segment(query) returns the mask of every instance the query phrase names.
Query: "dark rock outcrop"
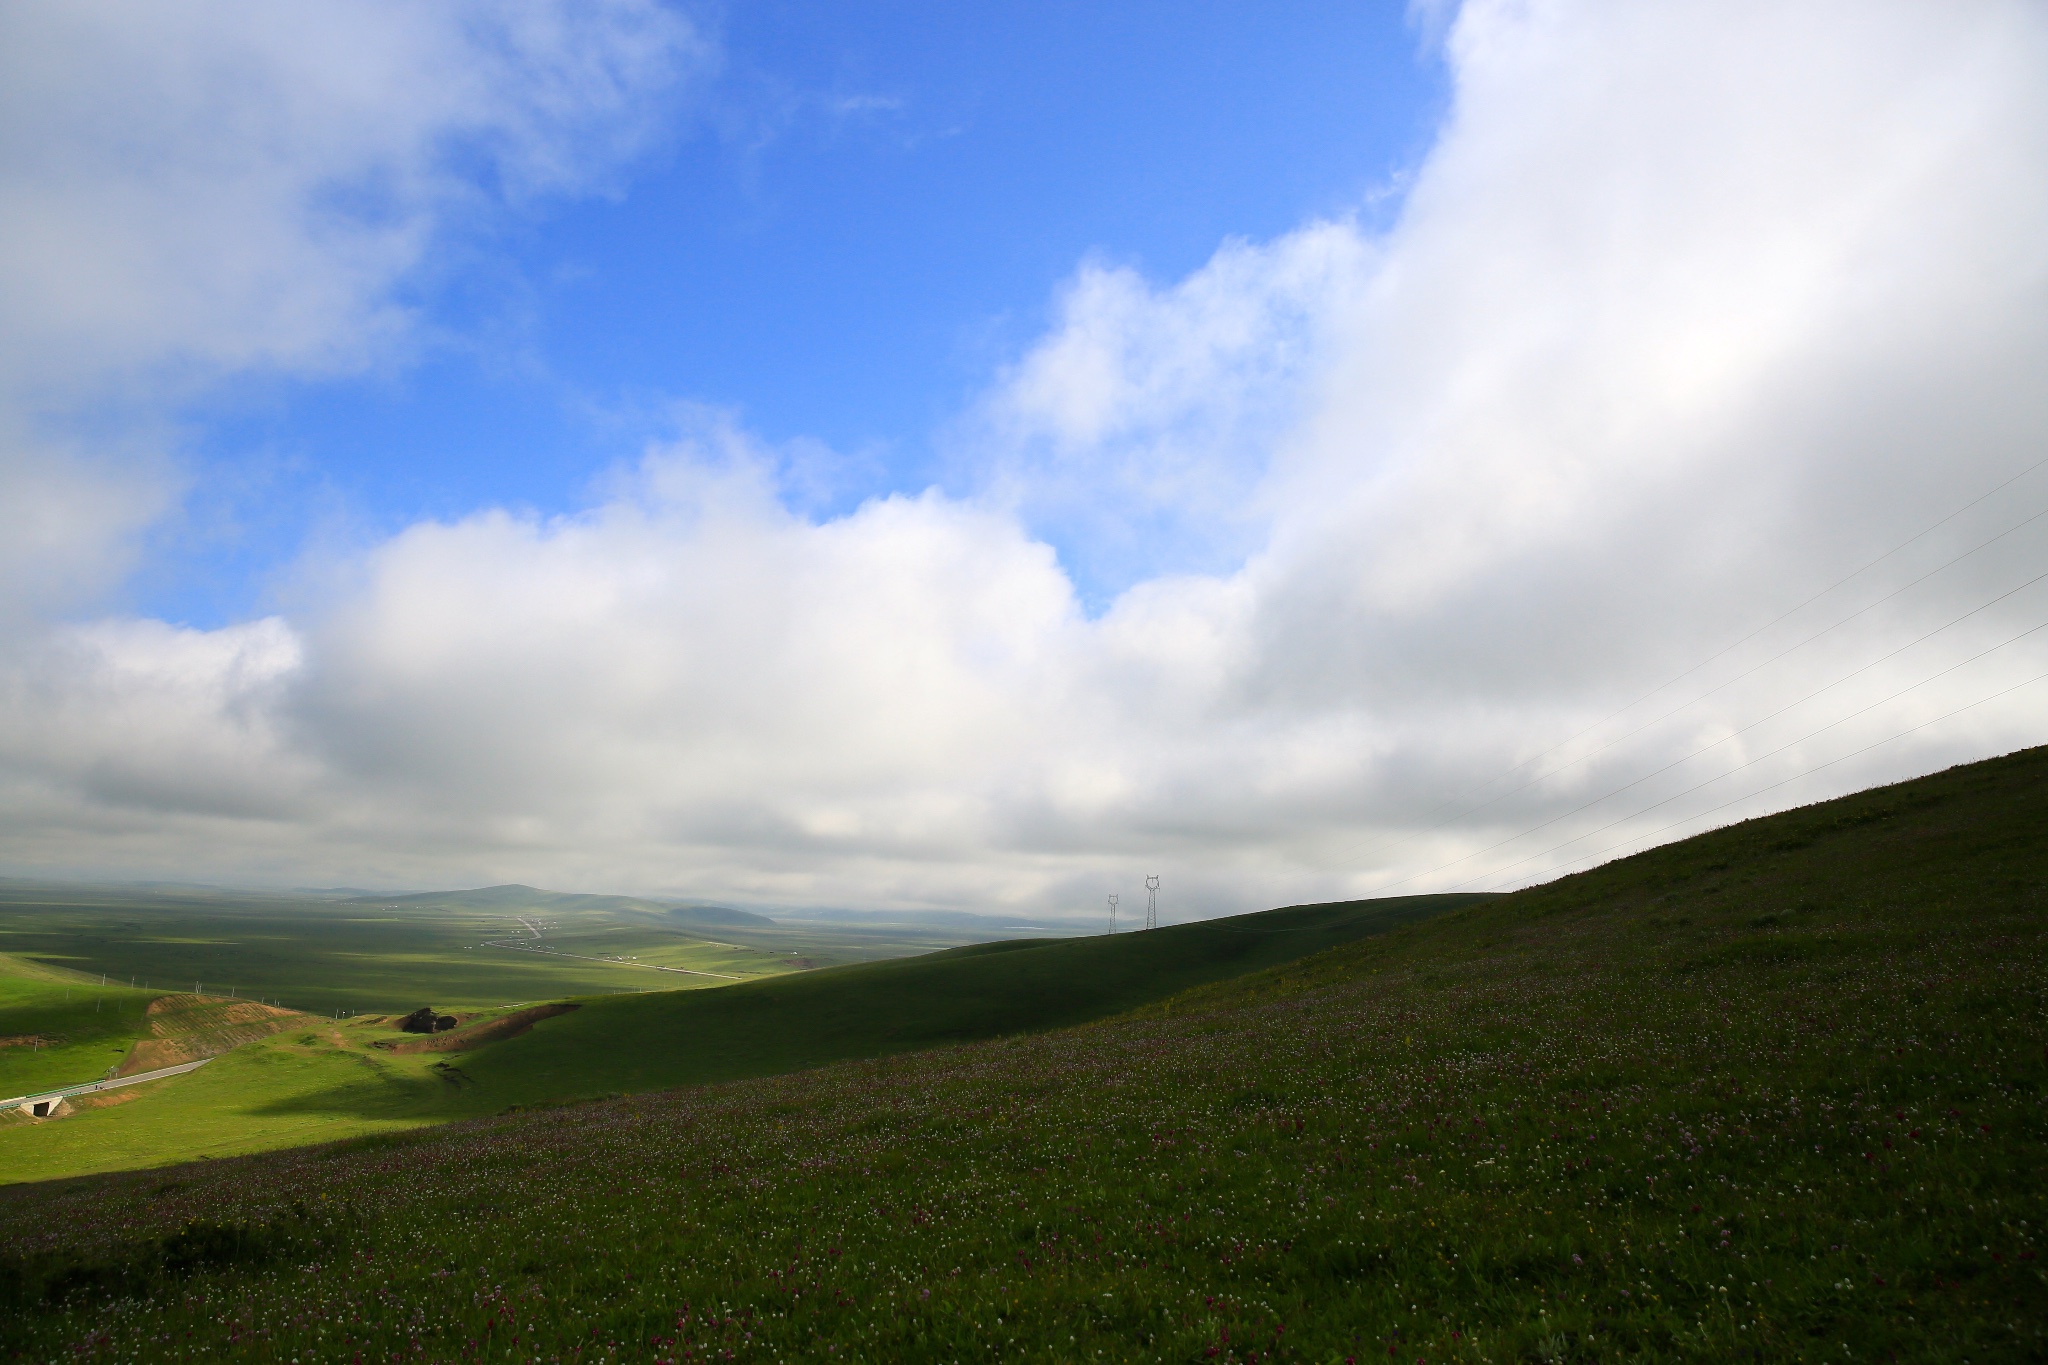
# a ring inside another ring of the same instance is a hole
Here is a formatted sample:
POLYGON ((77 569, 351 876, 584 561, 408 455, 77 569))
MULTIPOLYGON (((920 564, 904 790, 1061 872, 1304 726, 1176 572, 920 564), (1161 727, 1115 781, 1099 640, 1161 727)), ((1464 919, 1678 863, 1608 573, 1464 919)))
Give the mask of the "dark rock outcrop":
POLYGON ((439 1015, 430 1007, 422 1007, 398 1020, 398 1027, 405 1032, 427 1034, 449 1030, 455 1028, 458 1020, 453 1015, 439 1015))

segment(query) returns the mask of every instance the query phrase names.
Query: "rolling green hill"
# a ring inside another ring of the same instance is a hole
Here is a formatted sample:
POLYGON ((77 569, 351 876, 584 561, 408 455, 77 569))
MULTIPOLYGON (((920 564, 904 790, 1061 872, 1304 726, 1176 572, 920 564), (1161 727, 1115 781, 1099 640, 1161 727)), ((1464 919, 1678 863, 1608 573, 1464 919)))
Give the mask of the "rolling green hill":
POLYGON ((462 1068, 474 1080, 473 1103, 496 1108, 512 1100, 561 1099, 773 1074, 839 1061, 1064 1026, 1095 1019, 1199 985, 1301 957, 1484 899, 1465 895, 1412 897, 1287 908, 1137 933, 1056 940, 1017 940, 968 946, 911 958, 793 975, 713 990, 590 999, 577 1012, 547 1021, 526 1036, 482 1050, 462 1068))
MULTIPOLYGON (((2037 749, 1727 829, 1070 1028, 182 1168, 0 1189, 0 1220, 13 1231, 0 1273, 0 1346, 35 1359, 348 1358, 1361 1361, 2019 1361, 2048 1357, 2048 1186, 2048 750, 2037 749)), ((1017 947, 959 959, 1029 961, 1017 947)))
POLYGON ((136 1040, 147 1035, 144 1014, 152 995, 120 986, 102 987, 98 978, 0 955, 0 1099, 94 1079, 129 1053, 136 1040))
POLYGON ((1389 929, 1481 898, 1458 895, 1297 907, 1137 934, 989 944, 709 989, 585 998, 575 1012, 543 1021, 521 1036, 427 1059, 383 1050, 401 1036, 381 1017, 323 1024, 246 1046, 199 1073, 123 1094, 124 1102, 65 1118, 60 1128, 0 1128, 0 1181, 31 1180, 228 1155, 495 1113, 516 1106, 796 1070, 833 1061, 1072 1024, 1389 929))

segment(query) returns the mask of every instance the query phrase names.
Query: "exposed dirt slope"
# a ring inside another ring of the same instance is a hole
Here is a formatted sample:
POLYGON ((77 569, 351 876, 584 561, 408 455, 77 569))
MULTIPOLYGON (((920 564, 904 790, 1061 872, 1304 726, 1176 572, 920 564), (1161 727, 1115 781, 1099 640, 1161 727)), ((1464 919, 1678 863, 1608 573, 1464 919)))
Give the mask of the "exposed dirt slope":
POLYGON ((386 1051, 403 1054, 457 1051, 518 1036, 529 1030, 537 1021, 573 1011, 579 1007, 576 1003, 551 1003, 526 1008, 504 1016, 437 1034, 420 1036, 402 1041, 378 1041, 372 1045, 386 1051))
POLYGON ((241 999, 176 994, 159 997, 147 1006, 146 1016, 152 1037, 138 1041, 119 1067, 118 1074, 125 1076, 215 1056, 289 1028, 316 1023, 315 1018, 298 1012, 241 999))

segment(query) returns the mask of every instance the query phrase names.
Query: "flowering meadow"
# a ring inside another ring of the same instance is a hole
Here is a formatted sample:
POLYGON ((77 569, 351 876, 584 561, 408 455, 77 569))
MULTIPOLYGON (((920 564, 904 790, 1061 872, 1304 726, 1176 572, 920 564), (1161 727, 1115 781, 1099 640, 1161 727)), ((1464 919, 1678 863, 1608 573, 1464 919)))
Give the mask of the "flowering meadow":
POLYGON ((2033 1360, 2048 1357, 2048 1283, 2042 1264, 2048 1164, 2048 750, 2035 750, 1715 833, 1084 1027, 753 1080, 538 1109, 408 1134, 1 1191, 0 1354, 38 1361, 1028 1361, 2033 1360))

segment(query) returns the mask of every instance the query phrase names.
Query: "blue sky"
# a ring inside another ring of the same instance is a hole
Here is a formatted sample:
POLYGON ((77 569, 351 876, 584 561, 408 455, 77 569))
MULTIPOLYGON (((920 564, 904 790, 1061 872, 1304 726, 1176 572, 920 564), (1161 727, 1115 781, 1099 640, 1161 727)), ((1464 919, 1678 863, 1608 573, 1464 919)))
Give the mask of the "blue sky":
POLYGON ((667 0, 211 0, 174 6, 74 0, 0 8, 0 870, 304 886, 539 885, 784 905, 976 909, 1085 918, 1160 874, 1167 919, 1404 890, 1504 889, 1720 822, 2039 742, 2048 730, 2048 330, 2048 11, 2032 1, 1430 0, 1408 5, 692 6, 667 0))
POLYGON ((503 504, 556 513, 585 504, 593 478, 669 432, 678 399, 731 410, 769 444, 810 437, 846 459, 840 482, 817 513, 843 511, 866 496, 948 481, 933 443, 1047 325, 1056 288, 1085 259, 1102 258, 1166 282, 1189 274, 1230 238, 1266 240, 1317 216, 1386 223, 1445 106, 1443 66, 1400 4, 860 5, 765 3, 696 11, 720 49, 716 71, 673 97, 654 145, 609 173, 603 193, 535 198, 479 223, 458 221, 401 290, 423 331, 407 355, 341 378, 254 379, 210 391, 187 411, 193 457, 206 468, 187 521, 165 527, 151 571, 131 584, 133 609, 196 625, 220 625, 269 604, 277 573, 321 527, 360 536, 503 504))

